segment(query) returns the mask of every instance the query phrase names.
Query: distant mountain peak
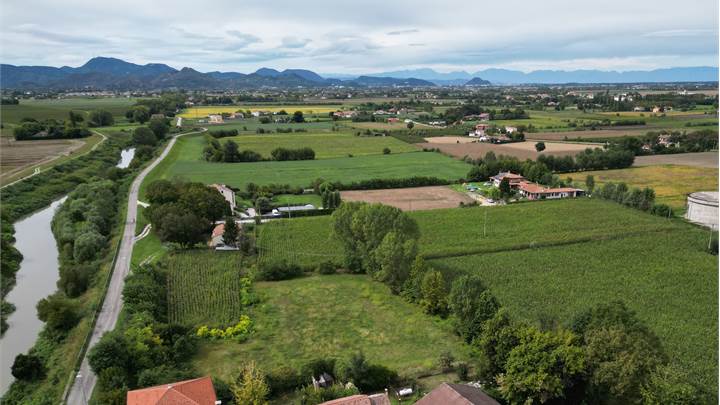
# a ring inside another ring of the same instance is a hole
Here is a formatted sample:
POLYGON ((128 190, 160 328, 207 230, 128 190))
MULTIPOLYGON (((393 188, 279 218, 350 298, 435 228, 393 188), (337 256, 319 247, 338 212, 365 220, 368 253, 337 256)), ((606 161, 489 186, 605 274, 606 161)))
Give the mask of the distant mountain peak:
POLYGON ((465 83, 465 86, 486 86, 491 84, 491 82, 487 80, 485 80, 479 77, 473 77, 472 79, 465 83))

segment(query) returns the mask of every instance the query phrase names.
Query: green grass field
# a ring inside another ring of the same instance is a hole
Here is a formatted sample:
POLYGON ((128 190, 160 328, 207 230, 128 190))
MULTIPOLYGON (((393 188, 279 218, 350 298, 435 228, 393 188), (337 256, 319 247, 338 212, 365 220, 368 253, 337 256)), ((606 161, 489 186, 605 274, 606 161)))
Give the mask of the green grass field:
POLYGON ((316 178, 346 183, 377 178, 391 179, 406 178, 416 176, 432 176, 449 180, 454 180, 464 177, 470 168, 468 164, 437 153, 427 152, 418 152, 383 155, 372 155, 304 161, 297 161, 242 163, 213 163, 204 161, 198 152, 198 142, 202 141, 202 136, 191 136, 178 139, 177 143, 167 158, 155 169, 144 183, 144 187, 155 179, 176 177, 206 183, 221 183, 240 188, 251 182, 261 185, 266 184, 288 184, 292 186, 308 187, 316 178))
POLYGON ((280 366, 301 367, 305 362, 318 357, 334 357, 345 360, 356 351, 363 351, 370 362, 385 365, 407 376, 415 376, 438 370, 438 359, 441 353, 449 350, 459 361, 468 358, 467 347, 454 335, 448 322, 423 314, 420 308, 391 293, 388 287, 363 275, 332 275, 307 277, 286 281, 257 283, 254 287, 260 301, 248 310, 256 330, 247 342, 215 341, 202 343, 193 363, 200 373, 227 379, 237 372, 238 362, 254 359, 265 371, 280 366))
MULTIPOLYGON (((420 252, 447 275, 448 282, 458 274, 471 272, 481 275, 501 301, 520 317, 533 321, 550 315, 564 325, 576 314, 591 305, 622 298, 662 339, 671 358, 690 370, 706 384, 717 387, 717 258, 705 252, 710 233, 679 219, 663 219, 607 201, 587 199, 525 203, 500 207, 484 207, 411 212, 421 228, 420 252)), ((275 222, 261 226, 259 245, 262 258, 282 258, 310 267, 324 260, 342 261, 342 248, 330 232, 331 217, 313 217, 275 222)))
POLYGON ((176 323, 195 326, 207 325, 212 326, 225 326, 237 322, 243 311, 243 298, 241 272, 244 268, 242 256, 236 252, 226 252, 207 250, 195 250, 197 251, 178 252, 167 255, 163 261, 169 270, 168 277, 168 293, 169 321, 176 323))
MULTIPOLYGON (((322 134, 308 134, 297 133, 293 134, 253 135, 243 135, 220 140, 221 143, 230 140, 235 141, 241 150, 251 150, 259 153, 264 157, 270 158, 272 150, 279 147, 293 149, 308 147, 314 150, 316 159, 347 157, 349 153, 355 156, 376 155, 382 155, 384 148, 389 148, 392 153, 414 152, 419 150, 414 146, 391 137, 367 137, 336 133, 322 134)), ((200 138, 196 138, 191 141, 193 149, 198 148, 198 155, 202 153, 204 142, 200 142, 200 138)), ((188 145, 188 153, 192 147, 188 145)))
POLYGON ((625 169, 599 171, 578 173, 576 177, 584 179, 586 175, 593 175, 596 183, 596 188, 607 182, 624 182, 633 187, 651 187, 656 191, 656 202, 667 204, 677 210, 684 210, 688 193, 699 191, 718 190, 718 170, 699 167, 671 165, 657 166, 632 167, 625 169))
POLYGON ((4 105, 0 107, 0 112, 3 122, 12 123, 19 123, 22 118, 33 118, 39 120, 51 118, 61 120, 67 119, 69 110, 88 112, 97 109, 103 109, 111 112, 114 116, 119 117, 123 116, 129 107, 134 104, 137 100, 133 98, 77 98, 59 99, 23 100, 17 105, 4 105))

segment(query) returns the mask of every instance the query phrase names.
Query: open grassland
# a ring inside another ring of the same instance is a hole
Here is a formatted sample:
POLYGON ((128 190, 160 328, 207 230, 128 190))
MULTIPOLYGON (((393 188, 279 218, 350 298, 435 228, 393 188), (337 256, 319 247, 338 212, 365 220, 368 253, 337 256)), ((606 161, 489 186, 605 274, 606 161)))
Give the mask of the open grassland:
MULTIPOLYGON (((501 251, 617 238, 627 235, 684 229, 689 225, 679 221, 662 219, 603 200, 581 198, 573 200, 540 201, 493 207, 480 207, 409 212, 409 215, 417 221, 421 231, 420 252, 424 257, 435 258, 501 251)), ((328 216, 314 217, 272 221, 261 226, 258 244, 261 256, 267 259, 285 259, 306 266, 313 266, 324 260, 331 260, 340 263, 342 259, 342 246, 332 234, 332 219, 328 216)))
MULTIPOLYGON (((350 153, 355 156, 374 155, 381 155, 386 147, 393 153, 415 152, 418 148, 392 137, 357 136, 349 134, 336 133, 318 134, 310 134, 296 133, 294 134, 250 135, 242 135, 234 137, 220 139, 221 143, 231 139, 236 142, 241 150, 250 150, 260 153, 263 157, 270 158, 272 150, 279 147, 293 149, 308 147, 314 150, 317 159, 347 157, 350 153)), ((200 156, 205 143, 200 137, 189 142, 186 154, 200 156)))
POLYGON ((230 251, 226 252, 206 250, 171 253, 163 261, 168 269, 168 294, 169 322, 195 326, 206 325, 225 326, 238 321, 243 309, 243 291, 241 276, 243 265, 242 256, 237 252, 230 251))
POLYGON ((239 111, 243 111, 250 110, 254 112, 259 111, 278 112, 284 109, 288 114, 292 114, 296 111, 301 111, 305 114, 325 114, 343 109, 342 105, 271 105, 253 104, 251 105, 228 105, 191 107, 184 110, 178 115, 184 118, 201 118, 206 117, 211 114, 232 113, 239 111))
POLYGON ((93 110, 98 109, 106 110, 118 117, 123 116, 130 106, 134 104, 137 100, 133 98, 72 98, 62 99, 20 100, 20 104, 16 105, 4 105, 0 106, 0 113, 3 123, 19 123, 22 118, 32 118, 41 120, 50 118, 60 120, 64 120, 68 118, 68 111, 84 112, 88 113, 93 110))
MULTIPOLYGON (((582 181, 586 175, 593 175, 596 183, 596 188, 607 182, 624 182, 633 187, 652 187, 656 193, 656 201, 670 205, 675 209, 684 209, 687 195, 692 192, 714 190, 718 190, 718 170, 699 167, 672 165, 635 167, 624 169, 586 172, 578 173, 573 176, 582 181)), ((678 155, 658 155, 658 157, 670 157, 678 155)), ((709 152, 715 154, 717 160, 717 152, 709 152)))
POLYGON ((437 153, 425 152, 418 152, 383 155, 374 155, 304 161, 294 161, 242 163, 213 163, 204 161, 198 152, 198 137, 184 137, 179 139, 167 158, 155 169, 144 183, 144 187, 155 179, 177 177, 205 183, 221 183, 243 189, 249 181, 259 185, 268 184, 287 184, 294 186, 307 187, 318 178, 346 183, 377 178, 390 179, 407 178, 415 176, 434 176, 442 179, 453 180, 463 178, 471 167, 467 164, 437 153))
POLYGON ((449 351, 460 361, 468 357, 467 349, 452 332, 448 322, 423 314, 420 308, 391 293, 388 287, 363 275, 331 275, 306 277, 287 281, 257 283, 253 288, 261 301, 248 309, 255 331, 247 342, 219 341, 203 342, 193 362, 200 373, 227 379, 236 373, 238 362, 254 359, 264 371, 281 366, 300 367, 309 360, 321 357, 334 357, 345 360, 356 351, 362 351, 370 362, 384 365, 411 377, 438 370, 438 359, 441 353, 449 351))
POLYGON ((451 277, 456 274, 469 273, 480 275, 500 301, 519 317, 535 322, 541 319, 555 319, 561 324, 566 324, 578 313, 596 304, 622 299, 660 337, 671 361, 690 371, 700 384, 713 391, 717 388, 718 298, 717 258, 702 250, 702 246, 707 244, 707 233, 687 227, 665 232, 649 232, 616 240, 594 241, 570 245, 465 256, 432 261, 433 265, 451 277))

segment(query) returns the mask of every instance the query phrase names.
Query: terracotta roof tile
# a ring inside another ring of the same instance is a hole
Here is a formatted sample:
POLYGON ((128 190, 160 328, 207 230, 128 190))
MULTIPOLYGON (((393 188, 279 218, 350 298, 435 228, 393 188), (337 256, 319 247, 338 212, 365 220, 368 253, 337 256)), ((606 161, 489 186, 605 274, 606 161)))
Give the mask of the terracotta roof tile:
POLYGON ((210 377, 203 377, 201 378, 160 385, 152 387, 127 392, 127 405, 214 405, 217 398, 210 377))

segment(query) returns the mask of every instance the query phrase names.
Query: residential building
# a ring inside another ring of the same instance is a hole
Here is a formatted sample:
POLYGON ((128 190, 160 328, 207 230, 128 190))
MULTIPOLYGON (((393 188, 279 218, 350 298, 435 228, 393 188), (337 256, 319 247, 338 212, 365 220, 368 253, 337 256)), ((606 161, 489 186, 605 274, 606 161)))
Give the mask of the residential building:
POLYGON ((478 118, 482 121, 486 121, 490 120, 490 114, 488 113, 480 113, 482 114, 478 114, 478 118))
POLYGON ((165 114, 159 113, 155 113, 157 114, 152 114, 150 118, 151 120, 154 119, 163 119, 165 118, 165 114))
POLYGON ((223 119, 222 115, 216 114, 212 114, 208 116, 208 123, 213 124, 221 124, 224 122, 223 119))
POLYGON ((235 192, 224 184, 212 184, 211 187, 214 187, 224 198, 228 202, 233 212, 236 208, 236 203, 235 192))
POLYGON ((220 223, 214 227, 212 232, 210 241, 208 242, 208 246, 214 248, 225 245, 223 237, 224 232, 225 228, 225 223, 220 223))
POLYGON ((318 405, 390 405, 389 397, 387 393, 382 393, 380 394, 366 395, 362 394, 354 395, 325 402, 318 405))
POLYGON ((168 405, 172 404, 195 405, 216 405, 217 397, 210 377, 203 377, 195 379, 183 381, 130 391, 127 392, 127 405, 168 405))
POLYGON ((507 134, 512 134, 518 131, 517 127, 509 126, 505 126, 505 130, 507 134))
POLYGON ((481 137, 485 136, 485 131, 489 128, 489 124, 477 124, 474 131, 469 133, 468 135, 472 137, 481 137))
POLYGON ((389 118, 387 120, 388 123, 398 123, 400 121, 399 118, 393 117, 389 118))
POLYGON ((583 190, 570 187, 552 188, 548 188, 539 184, 525 181, 523 181, 517 186, 520 195, 530 200, 551 199, 556 199, 572 197, 572 198, 580 196, 584 194, 583 190))
POLYGON ((507 178, 509 182, 511 188, 518 188, 521 182, 525 182, 526 180, 522 175, 516 174, 509 172, 501 172, 496 175, 491 177, 492 182, 495 187, 499 187, 503 179, 507 178))
POLYGON ((480 388, 472 385, 443 383, 415 403, 415 405, 499 405, 499 403, 487 394, 480 388))
POLYGON ((340 118, 352 118, 357 115, 357 112, 355 111, 337 111, 333 113, 333 116, 340 118))
POLYGON ((671 135, 669 134, 662 134, 658 136, 657 141, 658 144, 666 147, 679 146, 679 142, 677 143, 671 141, 671 135))

